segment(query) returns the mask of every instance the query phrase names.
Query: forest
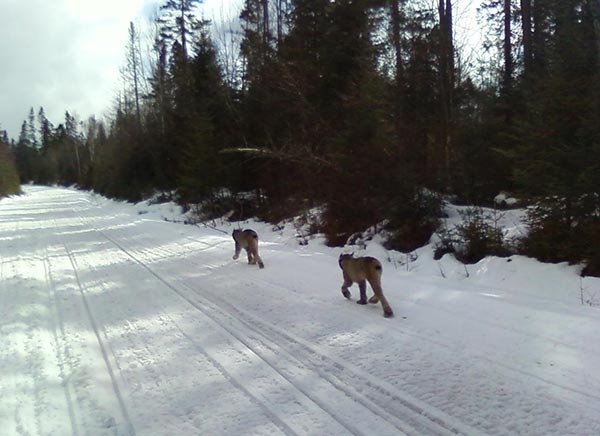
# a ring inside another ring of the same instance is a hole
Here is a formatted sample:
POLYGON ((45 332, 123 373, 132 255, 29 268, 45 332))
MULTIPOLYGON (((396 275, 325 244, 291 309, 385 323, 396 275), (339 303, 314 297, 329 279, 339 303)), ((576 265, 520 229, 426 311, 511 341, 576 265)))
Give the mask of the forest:
MULTIPOLYGON (((202 0, 165 0, 159 11, 150 47, 146 47, 139 29, 131 23, 118 95, 107 119, 78 120, 68 112, 57 126, 46 117, 43 108, 29 111, 17 140, 0 137, 0 195, 18 191, 19 183, 75 185, 114 198, 136 201, 160 193, 198 212, 198 221, 228 214, 235 220, 253 216, 274 223, 318 209, 321 215, 313 221, 314 231, 326 234, 329 245, 343 245, 371 226, 386 232, 389 247, 408 252, 426 243, 437 228, 444 200, 476 206, 491 206, 497 193, 510 192, 528 212, 529 233, 515 243, 506 244, 498 230, 486 223, 477 207, 467 215, 460 235, 468 248, 456 256, 473 263, 488 255, 524 254, 548 262, 565 261, 584 264, 583 274, 600 275, 600 2, 596 0, 482 0, 478 10, 480 32, 487 36, 476 57, 466 55, 457 36, 456 1, 444 0, 245 0, 236 23, 230 29, 216 28, 197 13, 202 0)), ((440 253, 454 251, 456 243, 449 236, 439 248, 440 253)))

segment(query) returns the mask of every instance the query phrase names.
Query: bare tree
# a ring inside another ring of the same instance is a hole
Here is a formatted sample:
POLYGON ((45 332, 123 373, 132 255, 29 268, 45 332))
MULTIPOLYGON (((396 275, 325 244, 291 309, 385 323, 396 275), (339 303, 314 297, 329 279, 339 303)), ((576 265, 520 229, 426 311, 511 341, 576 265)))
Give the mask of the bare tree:
POLYGON ((242 78, 243 60, 240 55, 240 46, 242 38, 242 30, 239 15, 239 10, 231 5, 229 5, 229 9, 225 9, 223 1, 217 14, 211 18, 213 39, 216 47, 218 60, 221 67, 225 83, 232 89, 239 89, 242 78))
POLYGON ((135 27, 134 23, 130 21, 129 34, 129 38, 126 49, 127 54, 126 65, 122 71, 122 74, 126 82, 126 86, 130 88, 133 95, 133 101, 138 131, 141 127, 141 111, 140 107, 141 91, 141 84, 143 76, 142 69, 142 62, 140 48, 140 41, 139 34, 135 27))

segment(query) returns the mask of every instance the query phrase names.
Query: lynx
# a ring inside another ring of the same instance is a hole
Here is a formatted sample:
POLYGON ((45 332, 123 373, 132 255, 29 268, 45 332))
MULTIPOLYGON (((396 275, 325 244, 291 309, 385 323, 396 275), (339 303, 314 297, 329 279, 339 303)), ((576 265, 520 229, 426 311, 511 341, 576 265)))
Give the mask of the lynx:
POLYGON ((343 296, 349 299, 351 294, 348 288, 354 283, 358 283, 360 294, 360 298, 357 303, 363 305, 367 304, 366 289, 367 280, 372 287, 374 294, 367 302, 376 304, 380 301, 383 307, 384 317, 393 317, 393 312, 385 297, 381 286, 382 266, 380 262, 375 258, 371 257, 362 257, 354 258, 352 254, 341 254, 338 261, 343 273, 343 277, 344 281, 341 288, 343 296))
POLYGON ((245 249, 247 254, 249 264, 258 264, 259 268, 264 268, 264 264, 258 253, 258 235, 254 230, 248 229, 243 230, 239 229, 235 229, 232 234, 235 244, 235 253, 233 257, 234 260, 238 259, 242 249, 245 249))

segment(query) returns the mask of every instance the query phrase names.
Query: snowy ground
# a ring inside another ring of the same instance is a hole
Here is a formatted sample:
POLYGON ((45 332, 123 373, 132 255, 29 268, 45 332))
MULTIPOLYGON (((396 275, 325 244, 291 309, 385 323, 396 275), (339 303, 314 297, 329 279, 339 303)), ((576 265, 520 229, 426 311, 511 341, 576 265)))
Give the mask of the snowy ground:
POLYGON ((383 288, 397 316, 386 320, 379 305, 360 306, 340 295, 341 274, 337 264, 338 249, 326 248, 318 238, 303 246, 298 245, 291 225, 277 231, 262 223, 248 224, 260 232, 264 270, 233 259, 232 224, 218 223, 217 229, 168 223, 161 216, 179 214, 175 209, 118 203, 73 190, 29 186, 23 196, 0 200, 0 434, 5 435, 296 435, 596 435, 600 434, 600 308, 581 304, 582 292, 591 303, 600 296, 600 280, 578 278, 575 266, 544 265, 522 257, 491 258, 465 268, 448 256, 435 263, 427 246, 408 257, 371 244, 366 251, 384 262, 383 288))

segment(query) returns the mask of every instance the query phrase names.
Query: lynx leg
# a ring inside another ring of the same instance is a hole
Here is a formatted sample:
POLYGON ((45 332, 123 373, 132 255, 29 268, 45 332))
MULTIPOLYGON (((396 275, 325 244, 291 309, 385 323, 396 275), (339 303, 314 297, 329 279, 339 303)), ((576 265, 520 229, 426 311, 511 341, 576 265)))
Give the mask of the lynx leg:
POLYGON ((248 264, 255 264, 256 262, 253 255, 252 251, 248 248, 246 248, 247 257, 248 261, 248 264))
POLYGON ((368 301, 369 301, 369 303, 375 304, 379 302, 379 297, 377 295, 373 295, 368 301))
POLYGON ((344 274, 344 281, 341 288, 343 296, 348 299, 350 299, 351 298, 351 294, 348 288, 351 286, 353 282, 347 277, 345 273, 344 274))
POLYGON ((365 305, 367 304, 366 291, 366 280, 361 280, 363 281, 358 282, 360 293, 360 298, 357 302, 357 304, 365 305))
POLYGON ((234 260, 237 260, 239 257, 241 250, 242 249, 240 244, 236 241, 235 244, 235 253, 233 257, 234 260))
POLYGON ((255 263, 257 263, 260 269, 264 268, 264 264, 261 258, 258 254, 259 253, 255 253, 254 258, 255 256, 255 263))
POLYGON ((392 310, 383 293, 382 289, 378 286, 374 287, 373 286, 373 290, 375 294, 375 295, 381 302, 384 314, 384 317, 388 318, 389 317, 393 317, 394 315, 392 310))

